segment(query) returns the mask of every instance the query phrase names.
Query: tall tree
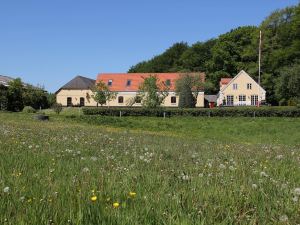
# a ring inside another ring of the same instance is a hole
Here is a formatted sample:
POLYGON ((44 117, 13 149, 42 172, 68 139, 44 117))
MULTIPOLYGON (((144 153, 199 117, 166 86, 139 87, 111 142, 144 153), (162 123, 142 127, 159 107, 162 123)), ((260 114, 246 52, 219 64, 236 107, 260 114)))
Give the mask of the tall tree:
POLYGON ((23 101, 23 94, 24 88, 22 82, 20 78, 18 78, 11 81, 9 82, 8 93, 8 110, 13 111, 20 111, 22 110, 24 106, 23 101))
POLYGON ((93 89, 94 95, 93 93, 92 97, 96 102, 102 106, 115 99, 118 93, 116 92, 110 91, 109 87, 101 80, 95 85, 95 86, 93 89))
POLYGON ((8 92, 7 87, 1 84, 0 85, 0 110, 7 110, 8 104, 8 92))
POLYGON ((168 95, 169 88, 165 83, 160 81, 157 76, 153 75, 149 75, 151 76, 144 78, 144 82, 140 85, 138 95, 142 100, 141 102, 144 107, 151 108, 156 108, 160 106, 164 100, 168 95))
POLYGON ((201 76, 200 75, 192 74, 186 74, 176 81, 176 92, 178 96, 179 94, 179 107, 182 108, 193 108, 196 106, 198 95, 200 91, 203 91, 204 87, 201 76))

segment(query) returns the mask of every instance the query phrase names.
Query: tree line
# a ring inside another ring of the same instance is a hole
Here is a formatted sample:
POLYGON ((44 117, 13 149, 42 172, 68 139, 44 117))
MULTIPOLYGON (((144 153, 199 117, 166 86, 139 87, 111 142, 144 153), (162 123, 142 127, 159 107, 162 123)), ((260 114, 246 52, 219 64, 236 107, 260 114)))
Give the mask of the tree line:
POLYGON ((54 104, 56 100, 54 94, 50 94, 41 87, 36 87, 27 84, 25 85, 19 77, 9 82, 8 86, 0 85, 0 110, 17 111, 22 111, 25 106, 29 106, 35 109, 43 109, 48 108, 54 104))
POLYGON ((198 42, 190 46, 185 42, 176 43, 164 52, 147 61, 143 61, 131 67, 128 72, 134 73, 139 72, 155 73, 162 72, 206 72, 206 93, 215 94, 219 91, 219 82, 221 77, 233 77, 242 69, 248 72, 254 79, 258 80, 258 53, 259 31, 262 31, 262 51, 261 84, 267 92, 267 101, 273 105, 294 105, 300 102, 300 4, 272 12, 259 26, 249 26, 239 27, 221 35, 217 38, 202 42, 198 42))

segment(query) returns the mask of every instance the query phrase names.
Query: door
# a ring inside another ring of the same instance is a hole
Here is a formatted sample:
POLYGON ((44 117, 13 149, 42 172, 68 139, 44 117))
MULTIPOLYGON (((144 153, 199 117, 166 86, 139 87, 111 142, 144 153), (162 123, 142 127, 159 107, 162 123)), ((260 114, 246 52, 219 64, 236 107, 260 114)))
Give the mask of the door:
POLYGON ((258 104, 258 95, 251 95, 251 105, 254 106, 258 104))
POLYGON ((80 105, 81 107, 85 105, 85 100, 82 96, 80 99, 80 105))
POLYGON ((73 106, 72 105, 72 99, 73 98, 69 97, 67 99, 67 107, 73 106))
POLYGON ((227 98, 226 105, 229 106, 233 106, 234 96, 232 95, 228 95, 227 98))

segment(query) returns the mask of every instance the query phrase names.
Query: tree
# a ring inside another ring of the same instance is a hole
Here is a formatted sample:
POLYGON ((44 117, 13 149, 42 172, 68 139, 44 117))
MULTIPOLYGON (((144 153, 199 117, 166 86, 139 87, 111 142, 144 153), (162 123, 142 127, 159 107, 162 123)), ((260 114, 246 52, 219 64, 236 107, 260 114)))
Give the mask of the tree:
POLYGON ((22 82, 20 78, 18 78, 11 81, 9 82, 8 93, 8 98, 7 96, 8 102, 8 107, 7 107, 9 111, 20 111, 22 110, 24 106, 23 101, 23 92, 24 90, 22 82))
POLYGON ((179 107, 182 108, 193 108, 196 106, 198 95, 200 91, 203 91, 204 87, 201 76, 200 75, 192 74, 186 74, 176 81, 176 92, 179 96, 179 107))
POLYGON ((279 101, 283 103, 283 104, 287 104, 289 101, 297 103, 298 101, 300 105, 300 62, 296 63, 292 66, 286 67, 282 69, 280 73, 281 75, 277 81, 276 89, 275 93, 279 101))
POLYGON ((53 111, 57 114, 61 114, 60 113, 62 110, 63 109, 62 104, 58 103, 54 103, 52 106, 53 111))
POLYGON ((169 88, 165 83, 160 81, 157 76, 153 75, 149 75, 151 76, 144 78, 144 82, 140 85, 138 93, 136 98, 134 99, 141 98, 141 102, 144 107, 151 108, 155 108, 160 106, 164 100, 168 95, 169 88))
POLYGON ((111 101, 115 99, 117 95, 117 92, 111 92, 109 88, 101 79, 95 86, 93 89, 94 95, 93 93, 92 97, 96 102, 102 106, 106 104, 106 103, 111 101))
POLYGON ((8 92, 7 87, 1 84, 0 85, 0 110, 7 110, 8 104, 8 92))
POLYGON ((31 85, 26 85, 26 87, 24 87, 23 96, 23 102, 24 106, 30 106, 34 108, 34 109, 38 109, 40 108, 44 109, 49 107, 49 104, 47 96, 47 92, 41 87, 35 87, 31 85))

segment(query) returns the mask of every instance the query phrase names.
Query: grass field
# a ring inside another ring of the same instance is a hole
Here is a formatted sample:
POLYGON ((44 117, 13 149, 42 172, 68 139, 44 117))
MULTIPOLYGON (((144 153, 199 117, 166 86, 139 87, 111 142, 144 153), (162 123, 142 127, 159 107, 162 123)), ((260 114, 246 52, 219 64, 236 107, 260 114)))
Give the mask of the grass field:
POLYGON ((300 224, 300 118, 172 118, 168 119, 139 117, 135 118, 91 117, 79 116, 79 110, 74 117, 67 117, 73 114, 65 113, 59 116, 51 114, 49 122, 35 121, 30 114, 14 113, 0 113, 0 224, 126 224, 130 225, 137 224, 300 224))

